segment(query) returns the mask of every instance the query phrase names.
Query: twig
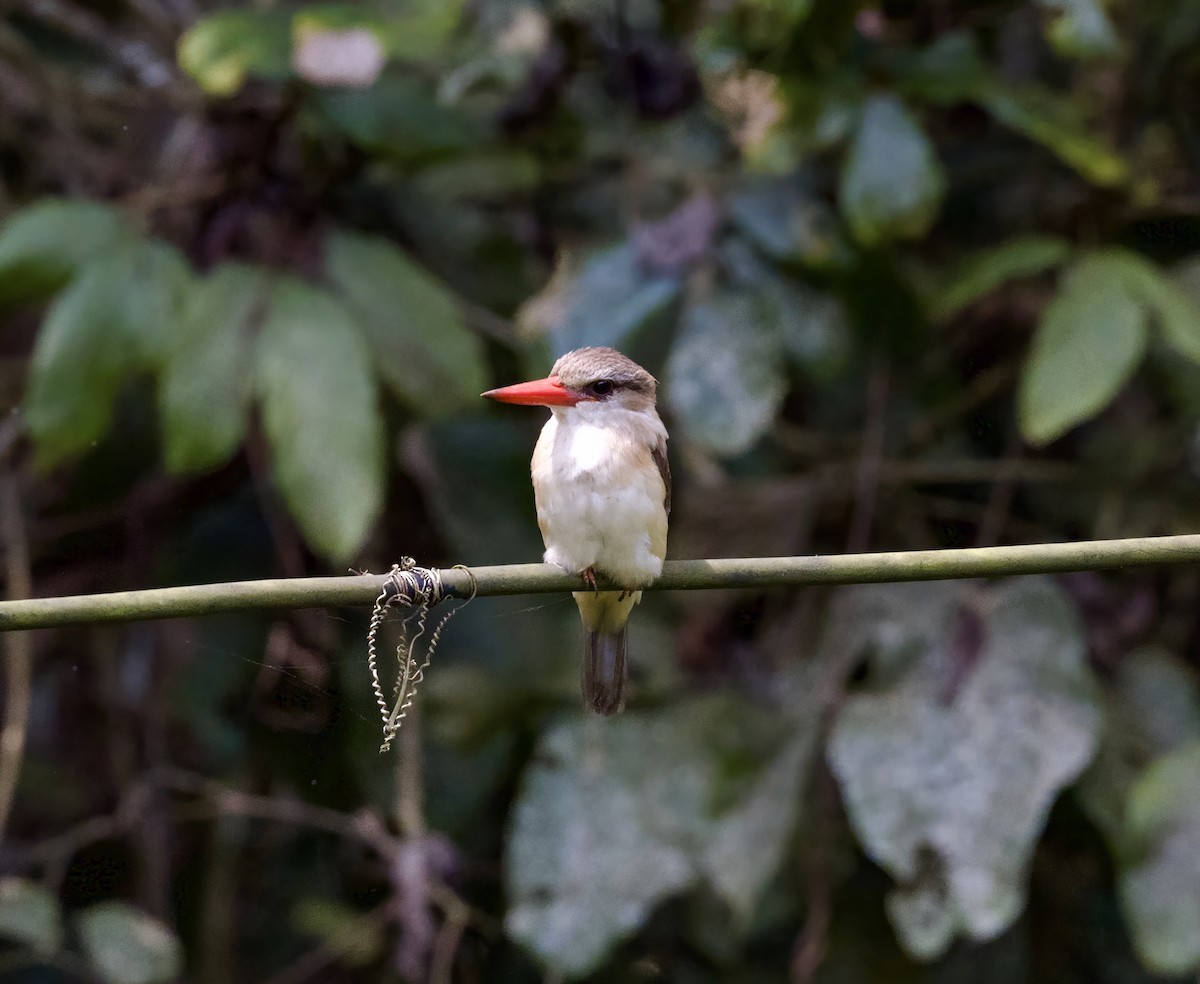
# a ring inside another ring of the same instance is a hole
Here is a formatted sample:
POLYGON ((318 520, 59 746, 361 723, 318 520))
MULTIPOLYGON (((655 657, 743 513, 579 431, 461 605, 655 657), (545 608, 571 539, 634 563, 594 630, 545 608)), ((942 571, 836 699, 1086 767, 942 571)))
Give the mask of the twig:
MULTIPOLYGON (((696 590, 720 588, 763 588, 820 584, 881 583, 1053 573, 1200 562, 1200 534, 975 548, 844 555, 667 561, 662 576, 646 590, 696 590)), ((247 610, 372 605, 386 580, 382 574, 340 577, 259 580, 77 596, 0 602, 0 631, 95 623, 196 616, 247 610)), ((471 568, 478 597, 576 591, 585 588, 582 578, 543 563, 471 568)), ((440 570, 447 597, 466 598, 472 593, 471 577, 461 568, 440 570)), ((621 586, 597 578, 601 590, 620 590, 621 586)))

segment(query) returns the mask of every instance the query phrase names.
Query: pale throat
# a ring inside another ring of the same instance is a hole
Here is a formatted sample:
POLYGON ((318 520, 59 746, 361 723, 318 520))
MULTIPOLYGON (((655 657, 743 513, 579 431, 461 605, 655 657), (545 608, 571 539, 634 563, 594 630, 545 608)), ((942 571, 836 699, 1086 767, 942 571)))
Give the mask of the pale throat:
POLYGON ((566 463, 573 471, 586 473, 612 466, 614 457, 621 458, 620 451, 630 447, 654 447, 666 430, 654 411, 635 411, 609 405, 583 405, 572 408, 553 408, 554 421, 558 434, 556 443, 565 454, 566 463))

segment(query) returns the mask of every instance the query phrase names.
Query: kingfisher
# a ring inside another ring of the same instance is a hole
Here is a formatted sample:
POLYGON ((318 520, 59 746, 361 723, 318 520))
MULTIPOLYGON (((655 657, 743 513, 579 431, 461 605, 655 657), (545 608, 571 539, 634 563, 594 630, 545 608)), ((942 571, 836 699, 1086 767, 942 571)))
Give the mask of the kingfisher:
POLYGON ((548 407, 551 412, 533 451, 531 473, 538 521, 545 547, 544 561, 583 578, 588 590, 574 592, 585 634, 581 685, 586 709, 608 716, 623 709, 627 676, 626 638, 629 615, 642 593, 663 571, 671 500, 671 479, 666 448, 668 434, 656 410, 657 379, 631 359, 609 347, 586 347, 569 352, 556 361, 548 377, 483 392, 482 397, 511 404, 548 407), (620 589, 598 590, 597 575, 620 589))

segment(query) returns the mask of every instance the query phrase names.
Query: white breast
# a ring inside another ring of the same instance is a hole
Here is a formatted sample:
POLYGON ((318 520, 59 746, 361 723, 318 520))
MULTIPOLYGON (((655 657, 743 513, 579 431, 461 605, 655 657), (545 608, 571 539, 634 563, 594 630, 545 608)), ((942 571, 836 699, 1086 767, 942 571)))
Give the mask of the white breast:
POLYGON ((545 560, 576 573, 590 567, 631 588, 644 586, 660 574, 665 553, 667 524, 664 483, 650 452, 665 431, 656 415, 604 408, 608 415, 581 407, 556 412, 543 429, 533 456, 532 473, 539 522, 546 547, 545 560))

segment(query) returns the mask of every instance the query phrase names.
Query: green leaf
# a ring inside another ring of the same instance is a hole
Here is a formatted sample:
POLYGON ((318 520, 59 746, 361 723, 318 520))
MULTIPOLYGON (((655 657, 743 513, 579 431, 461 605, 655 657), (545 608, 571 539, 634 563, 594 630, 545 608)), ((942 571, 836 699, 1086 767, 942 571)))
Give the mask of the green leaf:
POLYGON ((987 66, 981 58, 973 34, 963 31, 951 31, 939 35, 932 43, 901 60, 897 84, 904 95, 924 101, 947 105, 973 101, 982 86, 987 84, 989 77, 987 66))
POLYGON ((1115 669, 1113 684, 1108 690, 1104 733, 1099 752, 1077 787, 1083 807, 1105 836, 1119 859, 1125 852, 1124 816, 1131 788, 1152 761, 1200 737, 1200 685, 1194 671, 1169 651, 1157 646, 1145 646, 1124 655, 1115 669))
POLYGON ((25 405, 27 422, 36 444, 40 463, 47 466, 89 448, 108 431, 114 398, 124 381, 136 373, 152 371, 160 365, 180 325, 182 301, 193 277, 187 264, 174 249, 153 241, 132 241, 90 264, 54 302, 39 332, 31 363, 29 385, 25 405))
POLYGON ((483 135, 475 122, 460 110, 440 104, 429 87, 411 76, 386 70, 378 81, 368 89, 344 90, 323 89, 314 93, 314 103, 328 121, 352 141, 371 151, 408 160, 475 149, 483 135))
POLYGON ((1113 186, 1123 183, 1128 177, 1128 166, 1125 160, 1107 145, 1087 132, 1072 104, 1044 90, 1033 88, 1017 90, 996 81, 981 86, 976 100, 1000 122, 1042 145, 1092 183, 1103 186, 1113 186))
POLYGON ((892 94, 873 95, 866 103, 855 136, 846 156, 839 191, 839 205, 857 240, 869 246, 900 238, 918 238, 928 230, 936 217, 945 189, 945 178, 931 143, 909 111, 892 94))
POLYGON ((474 404, 487 382, 483 348, 478 338, 467 328, 458 300, 437 280, 386 240, 342 231, 330 236, 327 246, 327 270, 329 278, 347 300, 365 330, 380 375, 398 396, 428 414, 444 413, 474 404))
POLYGON ((1145 964, 1156 973, 1178 975, 1194 972, 1200 965, 1200 739, 1178 749, 1155 762, 1132 788, 1128 806, 1126 834, 1131 858, 1121 874, 1120 896, 1129 921, 1136 950, 1145 964))
POLYGON ((1179 283, 1145 258, 1133 253, 1113 251, 1125 261, 1130 290, 1137 294, 1150 311, 1167 344, 1180 354, 1194 362, 1200 363, 1200 306, 1179 283))
POLYGON ((182 324, 169 349, 159 380, 159 401, 163 422, 164 457, 169 470, 176 474, 200 472, 219 466, 233 454, 244 437, 252 382, 248 364, 251 349, 250 322, 262 314, 265 304, 265 277, 261 269, 229 263, 215 269, 192 288, 184 306, 182 324))
POLYGON ((658 318, 679 297, 680 285, 677 276, 654 273, 644 267, 633 244, 626 243, 593 253, 581 262, 565 255, 547 288, 523 307, 519 315, 522 331, 534 334, 549 334, 555 350, 560 354, 584 346, 605 346, 620 347, 658 318))
POLYGON ((1098 688, 1086 665, 1083 633, 1073 610, 1050 579, 1016 579, 989 590, 962 583, 868 587, 844 592, 830 619, 832 630, 821 648, 847 657, 867 649, 872 655, 872 687, 846 700, 827 744, 830 765, 840 784, 850 820, 865 851, 898 881, 886 907, 903 945, 914 956, 929 960, 944 952, 958 932, 980 941, 997 937, 1017 919, 1024 905, 1026 869, 1055 794, 1078 775, 1092 756, 1101 722, 1098 688))
POLYGON ((1035 445, 1047 444, 1104 408, 1131 376, 1146 348, 1149 313, 1131 282, 1141 276, 1136 265, 1122 253, 1111 252, 1086 255, 1069 270, 1056 297, 1048 306, 1038 327, 1019 387, 1018 406, 1020 427, 1025 438, 1035 445))
POLYGON ((287 79, 291 74, 291 13, 284 10, 230 10, 213 14, 203 18, 190 27, 179 40, 177 54, 180 66, 210 95, 226 97, 237 93, 250 75, 273 80, 287 79))
POLYGON ((99 976, 109 984, 155 984, 176 979, 183 972, 183 951, 179 940, 169 928, 140 910, 124 902, 112 901, 88 907, 75 918, 85 958, 99 976))
POLYGON ((106 255, 131 239, 133 234, 124 217, 118 210, 98 202, 56 199, 43 199, 8 216, 0 230, 0 305, 48 297, 63 288, 82 266, 97 257, 106 255))
POLYGON ((1120 48, 1115 30, 1100 0, 1038 0, 1039 5, 1058 13, 1047 24, 1046 34, 1051 43, 1060 54, 1069 57, 1091 57, 1112 56, 1119 53, 1120 48))
POLYGON ((63 937, 62 915, 58 901, 46 888, 36 882, 14 877, 0 878, 0 937, 20 943, 41 954, 54 954, 61 948, 63 937))
POLYGON ((703 881, 729 903, 743 921, 778 867, 796 824, 813 748, 813 727, 793 728, 743 703, 709 698, 650 714, 627 714, 598 728, 595 721, 573 717, 547 731, 524 777, 509 836, 506 876, 510 904, 506 929, 558 974, 580 976, 597 967, 618 941, 638 928, 659 901, 703 881))
POLYGON ((1178 657, 1160 647, 1143 647, 1123 657, 1118 665, 1106 712, 1106 726, 1100 752, 1078 786, 1080 802, 1105 836, 1117 861, 1119 893, 1135 946, 1144 963, 1159 973, 1181 974, 1200 965, 1200 863, 1200 798, 1195 794, 1200 777, 1200 685, 1194 670, 1178 657))
POLYGON ((1013 239, 968 258, 935 293, 929 302, 930 316, 937 321, 948 320, 968 306, 989 294, 1008 281, 1033 276, 1058 267, 1070 257, 1071 247, 1067 241, 1055 236, 1032 235, 1013 239))
POLYGON ((347 561, 360 546, 381 507, 385 480, 384 439, 374 376, 362 330, 347 307, 332 294, 287 277, 274 284, 257 351, 257 380, 264 427, 273 455, 273 468, 281 494, 312 548, 334 561, 347 561))
POLYGON ((307 33, 365 27, 380 40, 391 57, 403 60, 430 60, 438 57, 441 49, 452 37, 455 30, 462 22, 463 0, 406 0, 403 4, 393 5, 386 16, 365 5, 350 3, 329 3, 305 7, 296 13, 293 23, 293 34, 297 39, 307 33))
POLYGON ((719 454, 735 454, 745 450, 769 429, 787 391, 779 333, 766 322, 762 298, 746 291, 719 290, 707 301, 689 304, 683 313, 679 334, 671 350, 665 373, 666 398, 688 441, 719 454))

